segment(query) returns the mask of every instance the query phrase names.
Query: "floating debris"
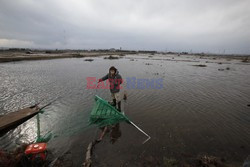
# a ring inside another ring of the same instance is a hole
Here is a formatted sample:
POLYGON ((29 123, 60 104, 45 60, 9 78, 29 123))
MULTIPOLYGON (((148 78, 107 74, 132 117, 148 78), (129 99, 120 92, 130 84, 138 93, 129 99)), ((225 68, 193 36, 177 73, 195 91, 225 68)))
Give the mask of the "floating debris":
POLYGON ((191 66, 202 67, 207 67, 207 65, 203 65, 201 64, 199 65, 193 65, 191 66))
POLYGON ((242 62, 247 62, 245 63, 249 62, 248 57, 245 58, 244 59, 243 57, 242 62))
POLYGON ((152 63, 145 63, 145 65, 152 65, 152 63))
POLYGON ((91 62, 95 60, 93 59, 86 59, 83 61, 90 61, 91 62))
POLYGON ((224 71, 224 69, 218 69, 218 71, 224 71))
POLYGON ((92 163, 91 157, 93 150, 94 146, 98 143, 95 139, 95 141, 89 143, 88 147, 87 148, 86 156, 85 161, 82 166, 85 167, 91 167, 92 163))
POLYGON ((104 59, 119 59, 119 57, 110 55, 109 57, 104 57, 104 59))
POLYGON ((27 51, 26 54, 33 54, 33 52, 29 51, 27 51))

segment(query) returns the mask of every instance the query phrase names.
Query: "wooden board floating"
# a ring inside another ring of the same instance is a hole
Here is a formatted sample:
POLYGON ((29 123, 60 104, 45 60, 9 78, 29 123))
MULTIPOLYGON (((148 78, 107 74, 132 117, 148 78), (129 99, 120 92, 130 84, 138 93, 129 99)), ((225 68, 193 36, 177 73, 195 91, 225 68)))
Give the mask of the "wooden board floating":
POLYGON ((6 133, 7 132, 12 129, 21 124, 32 117, 39 113, 40 109, 36 106, 31 106, 33 107, 30 107, 19 110, 18 111, 9 113, 10 114, 2 115, 0 118, 0 134, 6 133))

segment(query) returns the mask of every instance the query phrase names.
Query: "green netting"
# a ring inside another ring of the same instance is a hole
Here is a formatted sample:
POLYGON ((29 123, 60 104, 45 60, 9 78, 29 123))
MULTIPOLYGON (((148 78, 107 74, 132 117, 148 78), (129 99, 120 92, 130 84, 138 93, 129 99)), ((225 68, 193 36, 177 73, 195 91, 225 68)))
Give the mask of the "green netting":
POLYGON ((44 113, 43 109, 42 111, 41 109, 37 115, 36 119, 37 117, 37 138, 35 142, 37 143, 44 142, 48 142, 52 137, 52 133, 47 133, 46 135, 42 136, 40 134, 40 122, 39 113, 43 114, 41 113, 44 113))
POLYGON ((123 114, 117 110, 114 106, 111 105, 105 100, 96 95, 95 97, 95 101, 96 101, 90 115, 89 123, 91 124, 95 124, 99 127, 105 127, 103 126, 113 125, 120 122, 125 121, 129 123, 130 122, 128 118, 123 114))
MULTIPOLYGON (((95 102, 93 106, 92 110, 90 114, 88 125, 84 126, 85 127, 80 126, 76 126, 72 129, 68 130, 64 130, 60 135, 64 134, 62 135, 70 136, 79 133, 79 131, 83 131, 90 127, 92 125, 97 125, 98 127, 102 127, 112 125, 114 125, 120 122, 126 122, 130 124, 130 120, 125 115, 118 111, 115 107, 111 105, 105 100, 96 95, 95 96, 95 102)), ((45 111, 41 110, 39 115, 38 113, 37 116, 37 138, 35 142, 48 142, 52 137, 52 133, 48 133, 44 135, 40 135, 40 120, 39 116, 45 111)), ((54 133, 53 137, 58 137, 54 133)))

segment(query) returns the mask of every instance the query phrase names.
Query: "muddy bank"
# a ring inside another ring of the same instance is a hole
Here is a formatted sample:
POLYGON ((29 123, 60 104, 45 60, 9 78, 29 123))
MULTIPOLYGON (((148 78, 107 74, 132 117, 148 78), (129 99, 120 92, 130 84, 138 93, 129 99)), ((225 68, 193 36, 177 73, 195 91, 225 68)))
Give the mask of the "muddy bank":
MULTIPOLYGON (((246 157, 246 158, 242 163, 238 164, 231 163, 230 160, 223 157, 218 157, 211 155, 203 154, 197 155, 193 155, 180 153, 179 158, 169 157, 161 157, 150 155, 142 156, 136 161, 135 166, 154 166, 177 167, 192 167, 190 166, 199 167, 232 167, 237 166, 242 164, 244 167, 248 167, 250 162, 250 156, 246 157)), ((59 167, 63 166, 68 167, 73 166, 73 157, 70 151, 67 152, 61 156, 56 158, 53 156, 50 150, 47 150, 48 152, 46 159, 43 163, 33 160, 29 157, 24 154, 25 150, 29 144, 25 144, 9 152, 0 149, 0 166, 7 167, 16 167, 39 166, 48 166, 59 167)), ((86 167, 95 166, 101 166, 102 162, 96 162, 95 159, 91 160, 91 155, 95 152, 93 147, 98 143, 95 142, 91 142, 87 149, 86 155, 86 159, 84 162, 84 155, 78 155, 83 158, 84 163, 80 166, 86 167)), ((124 166, 129 165, 129 162, 124 162, 119 165, 124 166)))
MULTIPOLYGON (((35 52, 27 51, 29 52, 13 51, 1 51, 0 54, 0 63, 3 62, 21 61, 24 60, 42 60, 51 59, 70 58, 75 58, 92 57, 105 56, 110 55, 108 56, 115 55, 124 55, 124 53, 125 52, 75 52, 59 51, 55 52, 49 51, 39 51, 35 52)), ((126 52, 125 54, 134 54, 134 52, 126 52)))
POLYGON ((160 60, 154 58, 160 55, 161 55, 166 58, 171 58, 165 60, 172 61, 177 61, 198 62, 197 60, 205 59, 216 60, 225 59, 228 61, 235 60, 239 60, 244 63, 249 63, 250 57, 250 55, 231 55, 199 54, 190 54, 168 53, 159 53, 155 52, 153 53, 149 52, 137 51, 124 51, 122 50, 118 51, 100 50, 102 51, 95 50, 91 51, 87 51, 83 50, 84 51, 62 50, 36 50, 32 51, 28 50, 0 50, 0 63, 3 62, 21 61, 24 60, 44 60, 49 59, 72 58, 94 57, 101 56, 110 56, 105 58, 108 59, 114 59, 119 58, 115 56, 123 56, 131 54, 142 55, 150 55, 147 57, 153 60, 160 60), (180 57, 184 58, 193 59, 191 60, 179 60, 175 58, 182 58, 180 57))

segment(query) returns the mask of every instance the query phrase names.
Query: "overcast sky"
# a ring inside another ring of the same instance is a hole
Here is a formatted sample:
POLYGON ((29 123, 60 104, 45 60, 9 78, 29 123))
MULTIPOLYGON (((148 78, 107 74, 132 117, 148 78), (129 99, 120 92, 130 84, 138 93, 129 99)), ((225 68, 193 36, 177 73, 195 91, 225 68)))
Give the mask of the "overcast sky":
POLYGON ((137 49, 168 51, 188 51, 199 52, 228 53, 250 53, 250 0, 17 0, 13 1, 9 0, 0 0, 0 47, 19 47, 65 49, 79 49, 110 48, 137 49))

